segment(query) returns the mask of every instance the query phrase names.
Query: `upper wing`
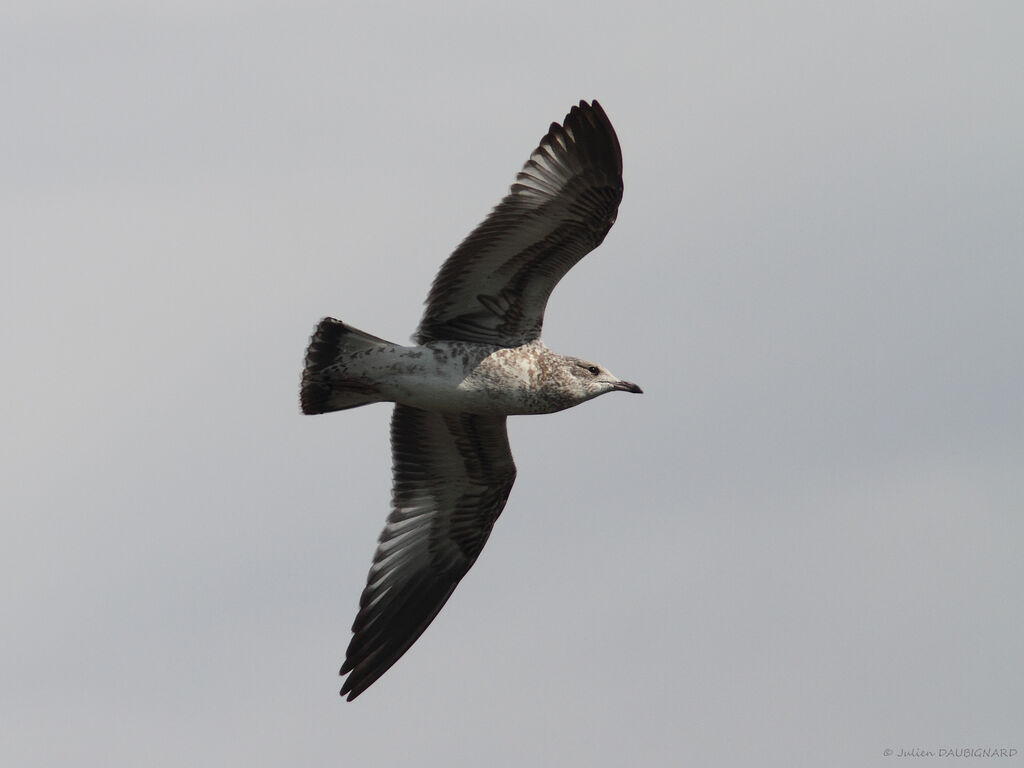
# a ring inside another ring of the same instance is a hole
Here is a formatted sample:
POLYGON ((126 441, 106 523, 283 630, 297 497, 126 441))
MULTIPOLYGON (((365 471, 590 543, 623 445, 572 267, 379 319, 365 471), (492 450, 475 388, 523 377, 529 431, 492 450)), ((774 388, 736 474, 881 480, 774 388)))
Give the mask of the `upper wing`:
POLYGON ((505 418, 458 413, 443 414, 396 404, 392 420, 391 433, 394 468, 393 509, 384 528, 364 590, 341 674, 349 674, 340 692, 351 701, 374 682, 401 657, 429 625, 478 556, 511 491, 516 472, 508 444, 505 418))
POLYGON ((573 265, 601 243, 614 222, 623 191, 621 150, 613 128, 598 102, 582 103, 572 108, 562 125, 553 124, 519 174, 508 195, 447 259, 432 285, 424 315, 414 339, 421 344, 434 340, 460 340, 517 346, 539 338, 546 304, 554 287, 573 265))

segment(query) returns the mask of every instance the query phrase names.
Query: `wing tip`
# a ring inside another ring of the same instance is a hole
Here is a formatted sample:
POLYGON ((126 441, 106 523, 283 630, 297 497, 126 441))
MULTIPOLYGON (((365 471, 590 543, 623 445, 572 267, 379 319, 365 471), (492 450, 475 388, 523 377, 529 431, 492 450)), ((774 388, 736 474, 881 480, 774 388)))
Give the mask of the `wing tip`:
POLYGON ((351 658, 347 658, 340 670, 338 675, 346 677, 338 694, 350 701, 354 700, 373 684, 390 668, 390 664, 382 668, 376 665, 361 669, 359 668, 368 660, 364 659, 359 665, 354 664, 351 658))
POLYGON ((562 127, 572 138, 577 151, 590 156, 591 161, 600 164, 606 163, 613 168, 616 175, 621 176, 622 170, 622 156, 617 134, 601 104, 594 98, 590 103, 581 100, 578 105, 572 107, 563 122, 562 127))
MULTIPOLYGON (((368 682, 361 686, 355 686, 353 676, 349 675, 345 680, 338 694, 348 701, 352 701, 358 697, 373 681, 368 682)), ((339 675, 347 674, 344 666, 339 675)))

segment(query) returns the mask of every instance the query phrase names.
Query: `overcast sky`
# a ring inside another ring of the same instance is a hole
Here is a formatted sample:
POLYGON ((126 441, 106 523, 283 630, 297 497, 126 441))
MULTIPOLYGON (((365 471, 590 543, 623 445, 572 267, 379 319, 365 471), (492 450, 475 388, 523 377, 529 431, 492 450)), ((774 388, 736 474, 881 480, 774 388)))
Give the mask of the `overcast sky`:
POLYGON ((1024 7, 1017 3, 368 3, 326 2, 42 3, 14 0, 0 10, 0 254, 2 467, 0 761, 5 766, 161 766, 904 765, 884 750, 934 750, 913 765, 950 765, 938 749, 1009 748, 1024 762, 1024 299, 1024 7), (597 360, 645 389, 643 397, 612 395, 555 416, 512 418, 509 429, 520 478, 482 556, 433 625, 405 657, 355 703, 340 699, 338 669, 391 494, 387 405, 307 418, 297 410, 302 357, 312 327, 327 314, 399 343, 410 338, 438 265, 503 195, 542 134, 579 99, 600 99, 623 144, 625 197, 607 241, 569 274, 551 298, 544 338, 554 350, 597 360))

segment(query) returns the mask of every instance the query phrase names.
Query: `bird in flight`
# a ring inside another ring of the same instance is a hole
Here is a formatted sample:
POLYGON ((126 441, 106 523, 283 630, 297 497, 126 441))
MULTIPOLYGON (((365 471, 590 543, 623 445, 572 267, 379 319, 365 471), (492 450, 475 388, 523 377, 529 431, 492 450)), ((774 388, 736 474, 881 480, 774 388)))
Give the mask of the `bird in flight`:
POLYGON ((602 242, 614 222, 623 191, 621 150, 614 129, 598 102, 579 102, 560 124, 553 123, 518 175, 508 194, 445 261, 431 288, 413 346, 400 346, 329 317, 317 325, 306 353, 300 399, 304 414, 321 414, 379 402, 395 402, 391 425, 393 464, 392 509, 380 538, 352 629, 353 634, 340 674, 346 677, 340 693, 352 701, 386 672, 426 630, 477 558, 507 500, 517 473, 506 434, 507 415, 554 413, 612 391, 642 393, 638 385, 619 379, 598 363, 551 352, 540 339, 545 306, 555 285, 576 263, 602 242))

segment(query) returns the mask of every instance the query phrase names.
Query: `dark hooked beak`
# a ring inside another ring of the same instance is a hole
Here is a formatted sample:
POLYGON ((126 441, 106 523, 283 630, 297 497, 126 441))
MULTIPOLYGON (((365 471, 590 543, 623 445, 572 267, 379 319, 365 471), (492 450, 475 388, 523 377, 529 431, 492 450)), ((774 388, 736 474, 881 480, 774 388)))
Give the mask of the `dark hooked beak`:
POLYGON ((636 384, 629 382, 620 380, 613 385, 613 389, 638 394, 642 394, 643 390, 636 384))

